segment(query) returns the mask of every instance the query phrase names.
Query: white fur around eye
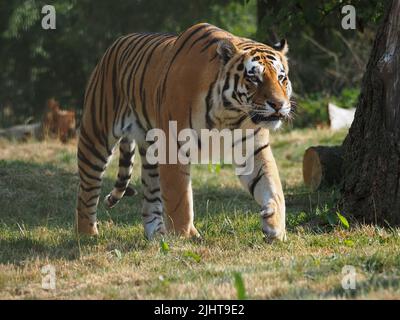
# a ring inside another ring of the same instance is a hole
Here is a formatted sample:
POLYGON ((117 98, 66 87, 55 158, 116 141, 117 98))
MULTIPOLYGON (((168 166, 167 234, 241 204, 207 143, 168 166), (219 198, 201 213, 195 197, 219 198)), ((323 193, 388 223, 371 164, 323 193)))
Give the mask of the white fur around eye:
POLYGON ((286 91, 287 89, 287 94, 289 98, 291 97, 292 93, 292 88, 290 80, 289 79, 287 83, 287 87, 286 91))
POLYGON ((261 79, 261 75, 263 74, 264 70, 264 66, 263 66, 257 61, 251 61, 251 59, 249 59, 244 62, 246 73, 247 74, 251 76, 255 76, 259 78, 260 81, 261 79))

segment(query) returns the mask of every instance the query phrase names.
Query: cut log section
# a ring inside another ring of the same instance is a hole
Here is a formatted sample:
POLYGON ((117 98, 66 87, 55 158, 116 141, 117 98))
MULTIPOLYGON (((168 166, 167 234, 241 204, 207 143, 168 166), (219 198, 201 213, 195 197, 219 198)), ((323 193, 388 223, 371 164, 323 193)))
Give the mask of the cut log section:
POLYGON ((306 150, 303 159, 303 176, 305 185, 309 187, 313 191, 333 186, 334 185, 340 183, 342 176, 343 150, 341 146, 335 146, 331 147, 323 146, 314 146, 316 147, 311 147, 306 150))

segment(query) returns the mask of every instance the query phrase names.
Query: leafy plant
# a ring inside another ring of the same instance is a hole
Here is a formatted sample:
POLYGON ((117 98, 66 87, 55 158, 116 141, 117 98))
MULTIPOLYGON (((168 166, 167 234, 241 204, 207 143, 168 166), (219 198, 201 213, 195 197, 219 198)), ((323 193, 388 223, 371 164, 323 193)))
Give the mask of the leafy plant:
POLYGON ((160 249, 162 253, 167 254, 170 250, 169 244, 163 239, 161 239, 160 242, 160 249))
POLYGON ((193 259, 195 262, 200 263, 201 261, 201 256, 198 254, 192 251, 186 251, 183 255, 184 257, 193 259))
POLYGON ((346 228, 347 229, 349 229, 350 226, 348 220, 342 215, 338 212, 336 212, 336 214, 342 226, 346 228))
POLYGON ((237 292, 237 296, 238 300, 246 300, 247 298, 246 291, 243 279, 241 273, 237 272, 234 272, 233 277, 234 275, 234 285, 236 289, 237 292))

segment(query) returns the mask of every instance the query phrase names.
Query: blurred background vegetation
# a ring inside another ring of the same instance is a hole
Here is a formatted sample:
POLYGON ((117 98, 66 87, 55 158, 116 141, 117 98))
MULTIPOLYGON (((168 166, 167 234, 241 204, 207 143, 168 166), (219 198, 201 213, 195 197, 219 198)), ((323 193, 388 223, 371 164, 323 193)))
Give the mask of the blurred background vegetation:
POLYGON ((356 0, 352 1, 328 0, 324 1, 294 0, 136 0, 58 0, 51 3, 35 0, 0 0, 0 128, 23 122, 30 117, 40 120, 46 108, 46 99, 53 97, 60 101, 63 107, 80 110, 82 106, 84 90, 91 71, 108 46, 120 35, 142 31, 167 31, 177 33, 198 22, 209 22, 240 36, 249 37, 270 44, 281 38, 287 38, 290 46, 291 79, 300 106, 293 126, 314 126, 327 120, 326 102, 331 101, 343 107, 353 107, 357 99, 359 88, 377 27, 383 11, 384 1, 356 0), (341 8, 347 4, 353 4, 357 11, 357 30, 342 30, 341 25, 341 8), (57 14, 57 30, 43 30, 41 26, 41 8, 46 4, 54 4, 57 14))

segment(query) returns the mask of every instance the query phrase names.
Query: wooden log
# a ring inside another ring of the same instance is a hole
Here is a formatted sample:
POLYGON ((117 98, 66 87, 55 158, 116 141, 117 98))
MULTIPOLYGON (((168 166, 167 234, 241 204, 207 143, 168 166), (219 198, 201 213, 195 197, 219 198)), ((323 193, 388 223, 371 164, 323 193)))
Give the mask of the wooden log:
POLYGON ((313 191, 329 187, 339 183, 342 179, 343 150, 341 146, 335 146, 331 147, 325 146, 314 146, 316 147, 311 147, 306 150, 303 159, 303 177, 305 185, 309 187, 313 191))
POLYGON ((39 139, 43 138, 42 128, 42 124, 40 123, 34 123, 32 124, 19 125, 4 129, 0 129, 0 137, 12 140, 23 141, 25 141, 30 138, 34 138, 39 139))

